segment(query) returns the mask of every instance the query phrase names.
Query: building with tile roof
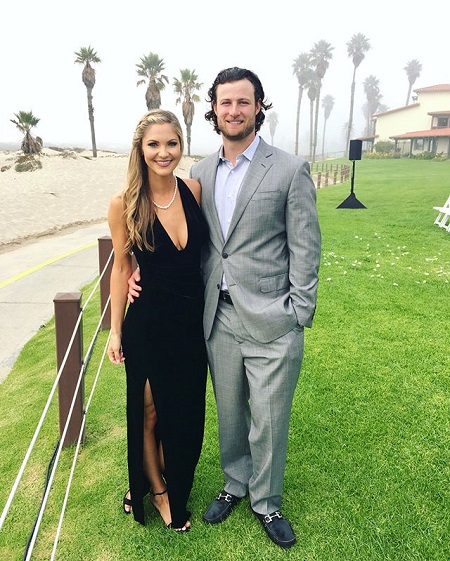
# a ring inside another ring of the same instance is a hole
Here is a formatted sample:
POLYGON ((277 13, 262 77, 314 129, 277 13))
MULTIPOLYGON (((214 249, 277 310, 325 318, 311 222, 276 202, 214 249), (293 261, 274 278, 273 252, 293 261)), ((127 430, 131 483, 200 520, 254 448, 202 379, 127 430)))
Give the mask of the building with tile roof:
POLYGON ((363 137, 359 137, 363 142, 364 150, 373 151, 376 143, 382 141, 394 141, 396 151, 405 156, 410 156, 424 152, 429 152, 433 154, 443 154, 450 158, 450 84, 440 84, 414 90, 413 103, 402 107, 374 114, 372 118, 373 124, 373 134, 363 137))

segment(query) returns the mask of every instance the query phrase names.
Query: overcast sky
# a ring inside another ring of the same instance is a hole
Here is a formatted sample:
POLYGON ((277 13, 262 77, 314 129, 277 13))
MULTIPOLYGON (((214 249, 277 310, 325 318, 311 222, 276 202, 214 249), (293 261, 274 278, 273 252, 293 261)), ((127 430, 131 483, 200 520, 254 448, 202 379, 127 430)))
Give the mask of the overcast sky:
MULTIPOLYGON (((82 47, 92 46, 102 60, 96 67, 96 84, 93 91, 97 148, 127 150, 139 118, 146 112, 145 85, 137 86, 136 66, 143 56, 153 52, 163 59, 170 82, 162 93, 162 107, 174 111, 184 126, 180 105, 176 105, 172 78, 180 76, 180 69, 195 70, 203 86, 200 92, 201 102, 196 104, 192 135, 191 154, 206 154, 220 147, 220 138, 204 119, 206 94, 219 70, 232 66, 247 67, 258 74, 279 121, 273 144, 294 152, 298 84, 291 66, 299 54, 310 51, 316 41, 325 40, 334 47, 333 56, 323 81, 321 100, 327 93, 335 97, 335 106, 327 123, 326 152, 343 150, 345 143, 344 127, 348 120, 353 65, 347 54, 346 44, 355 33, 364 33, 372 46, 357 71, 353 137, 363 134, 364 120, 361 107, 365 102, 362 82, 371 74, 379 80, 383 104, 391 109, 405 105, 408 83, 404 68, 411 59, 418 59, 422 65, 422 72, 413 89, 450 82, 447 31, 448 1, 437 0, 419 5, 410 1, 378 0, 373 2, 316 0, 307 4, 298 0, 247 0, 216 2, 201 0, 157 2, 138 0, 118 1, 80 0, 71 3, 52 0, 9 0, 1 5, 0 53, 2 84, 0 90, 0 142, 20 142, 22 135, 10 121, 17 112, 31 110, 41 120, 33 133, 43 138, 45 146, 54 145, 91 146, 85 85, 81 81, 82 65, 74 64, 75 54, 82 47)), ((309 129, 309 100, 305 93, 302 108, 300 152, 307 153, 309 129)), ((317 153, 321 152, 323 112, 321 107, 317 153)), ((260 132, 267 141, 272 142, 267 125, 260 132)))

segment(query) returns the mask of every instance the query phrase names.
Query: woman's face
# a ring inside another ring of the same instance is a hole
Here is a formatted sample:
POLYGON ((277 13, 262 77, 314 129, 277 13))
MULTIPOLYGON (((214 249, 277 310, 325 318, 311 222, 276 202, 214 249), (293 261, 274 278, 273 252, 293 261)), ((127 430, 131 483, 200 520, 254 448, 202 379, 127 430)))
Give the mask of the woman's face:
POLYGON ((154 173, 161 176, 172 175, 180 160, 182 155, 180 141, 177 134, 172 125, 166 123, 162 124, 154 124, 149 126, 141 142, 142 152, 150 173, 154 173))

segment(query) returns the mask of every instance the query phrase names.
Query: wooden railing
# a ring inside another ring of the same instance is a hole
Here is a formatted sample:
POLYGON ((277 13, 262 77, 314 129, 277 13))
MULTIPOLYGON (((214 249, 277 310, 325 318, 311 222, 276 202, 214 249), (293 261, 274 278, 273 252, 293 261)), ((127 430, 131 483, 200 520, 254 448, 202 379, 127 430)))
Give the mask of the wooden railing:
POLYGON ((327 162, 317 162, 311 165, 311 175, 315 184, 317 189, 328 186, 346 182, 350 177, 350 166, 347 164, 335 164, 327 162))

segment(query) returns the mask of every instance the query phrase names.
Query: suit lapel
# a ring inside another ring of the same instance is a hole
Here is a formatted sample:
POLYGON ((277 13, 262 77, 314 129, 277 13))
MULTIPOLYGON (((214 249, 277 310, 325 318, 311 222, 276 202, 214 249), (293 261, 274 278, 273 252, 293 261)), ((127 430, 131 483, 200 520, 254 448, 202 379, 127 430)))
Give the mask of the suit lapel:
POLYGON ((214 193, 215 189, 215 182, 219 155, 218 153, 215 159, 211 158, 211 163, 205 174, 204 178, 202 178, 202 207, 210 227, 210 237, 213 242, 219 240, 221 245, 223 245, 223 237, 219 219, 215 203, 214 193))
POLYGON ((229 227, 227 239, 230 238, 246 207, 268 171, 273 163, 272 156, 273 152, 268 144, 261 138, 257 149, 248 169, 241 186, 232 218, 229 227))

